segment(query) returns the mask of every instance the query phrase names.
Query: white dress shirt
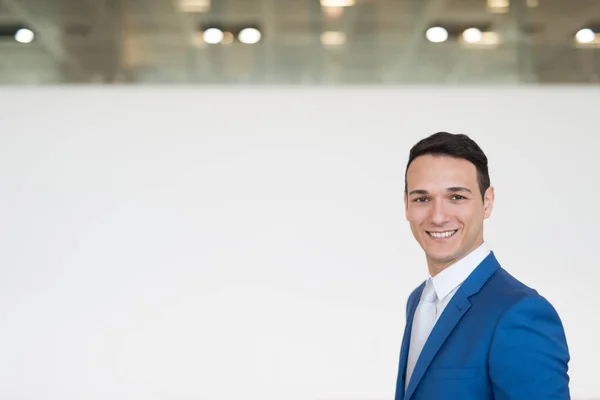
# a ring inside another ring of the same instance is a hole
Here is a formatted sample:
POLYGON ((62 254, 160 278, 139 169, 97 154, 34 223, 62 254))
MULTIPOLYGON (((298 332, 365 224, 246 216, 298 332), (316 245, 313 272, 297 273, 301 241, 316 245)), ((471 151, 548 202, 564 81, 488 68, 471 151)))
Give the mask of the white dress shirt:
POLYGON ((411 336, 411 340, 407 365, 405 384, 405 391, 408 387, 409 383, 413 371, 423 346, 427 340, 432 328, 435 324, 450 301, 462 284, 484 259, 489 255, 490 251, 485 242, 462 259, 448 267, 434 277, 428 276, 426 285, 432 285, 436 295, 432 300, 435 305, 435 316, 430 316, 433 311, 433 304, 430 308, 431 311, 426 311, 427 304, 431 304, 428 300, 424 299, 425 289, 423 292, 420 299, 423 303, 419 304, 415 314, 411 336), (425 322, 426 319, 432 322, 425 322))
POLYGON ((437 296, 436 309, 436 322, 453 296, 467 278, 489 254, 490 250, 485 242, 478 247, 466 256, 457 262, 449 266, 434 277, 428 276, 428 279, 431 279, 437 296))

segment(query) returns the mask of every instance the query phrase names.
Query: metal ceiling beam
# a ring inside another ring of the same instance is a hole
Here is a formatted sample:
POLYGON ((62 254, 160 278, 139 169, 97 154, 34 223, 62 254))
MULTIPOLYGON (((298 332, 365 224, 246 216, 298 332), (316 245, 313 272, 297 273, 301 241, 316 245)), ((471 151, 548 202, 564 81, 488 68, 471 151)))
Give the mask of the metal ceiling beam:
MULTIPOLYGON (((398 58, 398 62, 393 66, 394 70, 392 73, 398 71, 404 74, 406 74, 410 65, 414 58, 420 44, 422 44, 424 40, 424 33, 429 26, 433 15, 438 15, 438 11, 444 6, 447 0, 429 0, 418 15, 408 40, 403 44, 401 53, 398 58)), ((416 0, 415 4, 421 4, 425 0, 416 0)))
MULTIPOLYGON (((181 29, 181 33, 184 44, 185 52, 184 57, 185 66, 187 74, 187 81, 191 83, 197 82, 199 74, 197 58, 198 54, 196 48, 197 32, 196 27, 193 26, 185 12, 180 9, 179 0, 171 0, 173 15, 181 29)), ((205 54, 204 60, 204 64, 208 65, 209 60, 205 54)))
POLYGON ((271 83, 277 80, 272 75, 277 74, 274 67, 277 63, 276 46, 277 45, 276 40, 277 35, 280 31, 276 11, 276 7, 277 0, 261 0, 260 4, 261 8, 261 20, 263 24, 261 28, 261 32, 263 36, 262 40, 264 48, 264 52, 262 54, 261 66, 260 70, 263 75, 264 83, 271 83))
POLYGON ((101 61, 102 73, 105 82, 110 83, 124 81, 122 59, 122 50, 123 20, 123 5, 121 1, 109 0, 87 0, 86 2, 93 11, 94 17, 93 22, 96 29, 92 31, 98 33, 98 40, 103 44, 106 58, 101 61))

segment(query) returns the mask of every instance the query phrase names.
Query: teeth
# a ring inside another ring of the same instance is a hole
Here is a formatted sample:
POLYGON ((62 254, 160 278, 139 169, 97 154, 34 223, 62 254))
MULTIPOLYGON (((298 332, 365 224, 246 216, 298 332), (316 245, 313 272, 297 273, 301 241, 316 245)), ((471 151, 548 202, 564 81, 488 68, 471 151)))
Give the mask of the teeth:
POLYGON ((445 238, 449 237, 453 235, 458 231, 456 230, 452 231, 448 231, 444 232, 437 233, 439 232, 428 232, 432 237, 437 238, 445 238))

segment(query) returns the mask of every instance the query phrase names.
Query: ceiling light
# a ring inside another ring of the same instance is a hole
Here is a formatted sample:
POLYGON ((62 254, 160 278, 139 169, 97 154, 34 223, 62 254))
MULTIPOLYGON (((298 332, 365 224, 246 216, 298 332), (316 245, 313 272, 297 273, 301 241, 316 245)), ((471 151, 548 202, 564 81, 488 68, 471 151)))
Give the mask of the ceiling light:
POLYGON ((468 43, 476 43, 481 41, 482 37, 482 33, 479 29, 475 28, 469 28, 464 31, 462 35, 463 40, 468 43))
POLYGON ((211 3, 210 0, 180 0, 179 4, 180 8, 183 12, 196 13, 203 13, 209 11, 211 3))
POLYGON ((352 6, 355 4, 355 0, 320 0, 322 8, 323 7, 347 7, 352 6))
POLYGON ((539 6, 539 1, 537 0, 526 0, 526 3, 529 8, 534 8, 539 6))
POLYGON ((487 7, 490 12, 497 13, 504 13, 508 12, 508 11, 510 4, 509 0, 487 0, 487 7))
POLYGON ((35 36, 34 32, 28 29, 23 28, 18 30, 15 34, 14 38, 17 42, 25 44, 29 44, 30 43, 34 40, 35 36))
POLYGON ((448 38, 448 34, 447 30, 441 27, 432 27, 427 30, 426 34, 426 38, 431 42, 436 43, 445 42, 448 38))
POLYGON ((345 43, 346 41, 346 37, 345 33, 341 32, 330 31, 322 33, 321 37, 321 41, 323 45, 341 45, 345 43))
POLYGON ((238 36, 239 40, 243 43, 248 44, 254 44, 260 41, 261 37, 261 35, 260 31, 254 28, 246 28, 242 30, 241 30, 238 36))
POLYGON ((595 32, 590 29, 586 28, 580 30, 576 33, 575 38, 578 43, 589 43, 594 41, 595 39, 595 32))
POLYGON ((216 28, 210 28, 205 31, 204 30, 203 39, 206 43, 212 44, 216 44, 220 43, 223 39, 224 35, 222 31, 216 28))

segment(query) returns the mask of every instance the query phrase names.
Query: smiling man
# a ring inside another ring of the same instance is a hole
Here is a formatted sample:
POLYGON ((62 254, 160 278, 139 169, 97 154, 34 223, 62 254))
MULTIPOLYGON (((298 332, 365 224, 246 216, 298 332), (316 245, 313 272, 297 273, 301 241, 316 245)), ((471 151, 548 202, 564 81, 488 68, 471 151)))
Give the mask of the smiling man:
POLYGON ((535 290, 520 282, 503 268, 483 238, 484 220, 490 217, 494 203, 494 188, 490 186, 487 158, 479 146, 466 135, 440 132, 422 140, 411 149, 405 175, 405 210, 413 235, 425 253, 429 277, 408 297, 406 326, 402 343, 395 399, 508 400, 557 400, 570 399, 568 368, 570 356, 562 323, 553 306, 535 290))

